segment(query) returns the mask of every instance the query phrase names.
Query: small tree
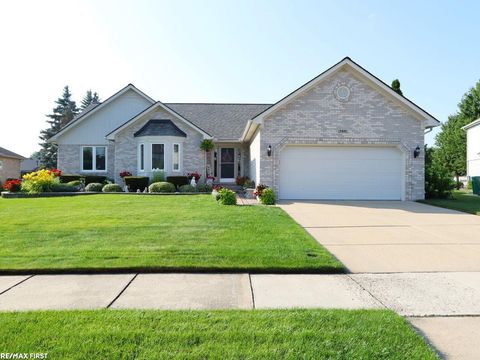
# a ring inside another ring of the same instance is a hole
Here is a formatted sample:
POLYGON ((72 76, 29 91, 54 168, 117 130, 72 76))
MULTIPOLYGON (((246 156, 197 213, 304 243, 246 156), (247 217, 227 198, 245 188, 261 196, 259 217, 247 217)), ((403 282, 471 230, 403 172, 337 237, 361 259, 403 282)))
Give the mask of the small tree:
POLYGON ((438 149, 434 148, 428 148, 425 144, 425 194, 426 198, 447 198, 451 196, 451 193, 455 186, 450 172, 442 161, 438 158, 438 149))
POLYGON ((57 106, 53 109, 53 113, 46 116, 51 120, 47 120, 47 122, 50 126, 46 129, 42 130, 40 134, 41 144, 40 142, 41 149, 38 153, 38 157, 41 165, 47 168, 52 168, 57 166, 57 145, 47 142, 48 139, 59 131, 64 126, 70 122, 75 116, 79 110, 76 105, 75 101, 71 100, 71 94, 68 86, 64 86, 62 97, 57 99, 55 102, 57 106))
POLYGON ((401 95, 403 95, 403 93, 400 87, 401 85, 399 80, 398 79, 394 79, 391 84, 391 88, 396 92, 401 95))

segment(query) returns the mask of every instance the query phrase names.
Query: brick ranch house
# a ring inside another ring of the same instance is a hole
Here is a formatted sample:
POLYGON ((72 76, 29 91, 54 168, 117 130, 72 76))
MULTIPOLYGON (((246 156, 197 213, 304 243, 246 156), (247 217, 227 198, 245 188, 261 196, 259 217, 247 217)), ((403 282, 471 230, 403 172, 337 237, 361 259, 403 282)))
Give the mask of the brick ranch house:
POLYGON ((130 84, 100 104, 93 104, 49 140, 58 145, 58 167, 66 173, 107 175, 120 184, 119 172, 126 170, 138 175, 152 176, 152 169, 163 169, 167 175, 181 175, 194 171, 215 176, 218 182, 232 183, 237 176, 247 176, 257 183, 263 183, 273 188, 280 199, 416 200, 424 198, 424 131, 439 125, 439 121, 411 101, 395 92, 386 84, 347 57, 274 104, 163 103, 154 100, 130 84), (212 139, 216 147, 206 155, 199 147, 202 139, 212 139))

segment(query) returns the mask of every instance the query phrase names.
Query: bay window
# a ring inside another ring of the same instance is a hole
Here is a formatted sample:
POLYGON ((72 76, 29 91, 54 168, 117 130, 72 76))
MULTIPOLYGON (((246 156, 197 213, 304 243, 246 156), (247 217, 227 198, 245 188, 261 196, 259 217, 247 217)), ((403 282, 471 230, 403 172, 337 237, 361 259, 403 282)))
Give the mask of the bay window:
POLYGON ((152 170, 156 169, 163 170, 164 170, 164 164, 165 160, 164 155, 164 144, 152 144, 152 170))
POLYGON ((82 165, 81 170, 84 171, 101 172, 105 172, 107 168, 107 163, 106 159, 107 155, 107 150, 106 146, 83 146, 82 149, 82 165))
POLYGON ((180 145, 178 144, 173 144, 172 159, 172 170, 175 171, 179 171, 180 169, 180 145))

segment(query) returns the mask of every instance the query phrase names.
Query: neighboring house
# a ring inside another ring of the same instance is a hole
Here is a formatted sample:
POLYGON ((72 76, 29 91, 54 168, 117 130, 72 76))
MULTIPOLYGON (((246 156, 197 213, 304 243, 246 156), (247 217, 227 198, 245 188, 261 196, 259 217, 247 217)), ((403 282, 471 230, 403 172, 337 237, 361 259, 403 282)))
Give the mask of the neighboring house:
POLYGON ((470 179, 473 176, 480 176, 480 119, 478 119, 463 127, 467 132, 467 175, 470 179))
POLYGON ((406 98, 393 91, 390 87, 350 59, 346 58, 274 104, 238 104, 164 103, 154 100, 130 84, 103 102, 81 114, 49 140, 58 144, 58 167, 66 173, 105 174, 121 183, 119 172, 126 170, 138 175, 151 176, 152 169, 163 169, 167 175, 179 175, 194 171, 205 172, 205 161, 209 175, 214 175, 220 183, 232 183, 237 176, 248 176, 257 183, 262 183, 272 187, 280 199, 304 199, 415 200, 424 198, 424 130, 440 125, 438 120, 406 98), (216 148, 207 155, 198 148, 203 139, 213 139, 216 148))
POLYGON ((3 183, 7 180, 6 179, 12 178, 19 179, 21 174, 20 171, 20 164, 24 157, 15 153, 4 148, 0 147, 0 182, 3 183))
POLYGON ((23 160, 22 159, 20 166, 21 174, 23 175, 32 172, 37 171, 39 168, 39 160, 37 159, 32 158, 28 158, 23 160))

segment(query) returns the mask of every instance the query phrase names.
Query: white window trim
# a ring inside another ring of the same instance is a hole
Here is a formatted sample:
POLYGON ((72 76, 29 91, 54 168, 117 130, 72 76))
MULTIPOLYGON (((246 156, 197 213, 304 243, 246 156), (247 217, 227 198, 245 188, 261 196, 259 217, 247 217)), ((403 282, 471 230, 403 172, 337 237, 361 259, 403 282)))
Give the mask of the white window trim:
POLYGON ((81 147, 81 164, 80 171, 84 173, 107 173, 108 169, 108 147, 105 145, 86 145, 81 147), (97 147, 101 147, 105 148, 105 169, 103 170, 96 170, 96 149, 97 147), (83 158, 84 148, 92 148, 92 170, 86 170, 84 169, 83 158))
POLYGON ((151 143, 150 152, 150 161, 151 171, 159 170, 164 171, 165 171, 165 156, 166 150, 165 143, 151 143), (163 145, 163 167, 162 169, 153 167, 153 146, 155 145, 163 145))
POLYGON ((144 143, 140 143, 138 147, 138 157, 139 155, 138 164, 138 168, 139 172, 145 172, 146 158, 146 147, 144 143), (143 169, 142 166, 142 154, 141 149, 143 145, 143 169))
POLYGON ((181 153, 182 155, 181 144, 179 143, 172 143, 172 165, 171 163, 172 168, 172 172, 181 172, 181 153), (174 166, 175 162, 174 164, 175 145, 179 146, 178 147, 178 169, 175 169, 174 166))

